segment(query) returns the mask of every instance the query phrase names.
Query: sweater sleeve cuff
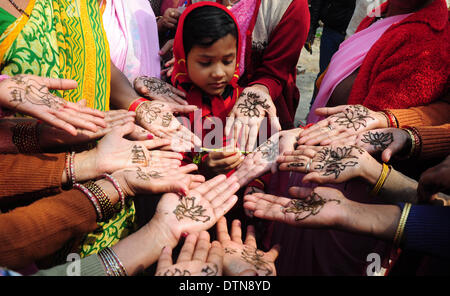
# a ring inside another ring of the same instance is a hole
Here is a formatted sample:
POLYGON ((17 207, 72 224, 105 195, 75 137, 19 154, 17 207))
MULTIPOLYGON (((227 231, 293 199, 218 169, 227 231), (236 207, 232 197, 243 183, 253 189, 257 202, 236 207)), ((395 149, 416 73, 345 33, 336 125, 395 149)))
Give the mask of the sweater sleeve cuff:
POLYGON ((425 159, 437 158, 442 157, 446 157, 450 152, 450 133, 449 129, 445 128, 427 127, 416 127, 416 128, 420 135, 422 143, 422 146, 420 154, 420 158, 425 159))
POLYGON ((388 111, 390 111, 393 113, 397 120, 399 125, 399 128, 402 128, 406 126, 418 126, 423 125, 424 121, 424 120, 420 115, 420 114, 414 111, 406 109, 392 109, 388 111))
POLYGON ((281 84, 277 81, 271 78, 266 77, 262 77, 256 80, 255 80, 248 84, 250 86, 257 84, 265 85, 268 89, 271 97, 274 102, 281 96, 282 88, 281 84))

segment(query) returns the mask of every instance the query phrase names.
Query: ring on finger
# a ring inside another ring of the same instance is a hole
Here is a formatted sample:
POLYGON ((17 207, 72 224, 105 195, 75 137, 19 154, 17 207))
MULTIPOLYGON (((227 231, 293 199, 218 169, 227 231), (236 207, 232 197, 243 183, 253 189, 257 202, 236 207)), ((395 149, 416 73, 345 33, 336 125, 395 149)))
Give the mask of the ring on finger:
POLYGON ((312 164, 312 159, 310 159, 306 165, 305 171, 307 175, 309 173, 311 164, 312 164))

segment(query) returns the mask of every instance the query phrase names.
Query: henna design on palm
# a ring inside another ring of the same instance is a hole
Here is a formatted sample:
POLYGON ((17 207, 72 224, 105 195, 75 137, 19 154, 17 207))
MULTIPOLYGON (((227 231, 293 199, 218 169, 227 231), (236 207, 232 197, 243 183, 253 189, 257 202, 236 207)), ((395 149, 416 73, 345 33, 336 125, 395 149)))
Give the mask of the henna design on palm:
POLYGON ((252 92, 248 92, 243 94, 240 96, 244 96, 246 95, 247 97, 243 103, 238 104, 237 108, 238 108, 240 112, 246 116, 251 117, 260 117, 261 113, 257 106, 261 106, 264 110, 270 109, 270 105, 266 104, 267 100, 268 99, 260 100, 259 101, 260 96, 257 94, 252 92))
POLYGON ((195 204, 196 197, 187 197, 183 196, 179 199, 180 203, 173 212, 176 216, 177 220, 181 220, 184 218, 188 218, 196 222, 200 222, 205 223, 211 219, 211 217, 203 214, 207 210, 200 206, 195 204))
POLYGON ((256 270, 265 272, 265 276, 267 276, 273 273, 273 271, 268 262, 267 262, 263 259, 264 255, 264 252, 255 248, 252 248, 247 246, 242 250, 241 254, 241 258, 248 263, 254 266, 256 270))
POLYGON ((331 202, 333 201, 338 203, 336 204, 340 204, 340 200, 332 199, 325 199, 316 193, 314 192, 305 199, 300 199, 292 200, 287 206, 282 208, 281 210, 284 214, 291 213, 295 214, 295 220, 298 221, 303 220, 307 218, 312 215, 317 215, 321 210, 327 202, 331 202))

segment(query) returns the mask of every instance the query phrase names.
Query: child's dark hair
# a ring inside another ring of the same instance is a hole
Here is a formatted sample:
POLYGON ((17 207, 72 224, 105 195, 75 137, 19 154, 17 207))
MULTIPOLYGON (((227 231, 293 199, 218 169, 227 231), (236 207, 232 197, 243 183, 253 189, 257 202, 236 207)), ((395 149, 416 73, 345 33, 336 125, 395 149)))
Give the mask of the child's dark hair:
POLYGON ((183 31, 183 44, 186 57, 194 45, 198 45, 204 47, 208 47, 215 43, 218 40, 230 34, 238 40, 238 32, 237 27, 231 16, 227 14, 224 10, 214 6, 203 6, 192 11, 185 19, 183 31))

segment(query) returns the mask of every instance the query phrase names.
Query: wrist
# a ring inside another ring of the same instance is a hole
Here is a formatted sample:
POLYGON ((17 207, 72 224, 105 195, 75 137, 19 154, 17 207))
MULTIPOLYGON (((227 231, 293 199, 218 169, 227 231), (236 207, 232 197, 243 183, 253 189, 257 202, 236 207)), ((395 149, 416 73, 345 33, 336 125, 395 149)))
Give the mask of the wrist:
POLYGON ((250 87, 258 89, 258 90, 263 92, 267 94, 269 96, 270 96, 270 92, 267 86, 264 86, 266 85, 256 83, 256 84, 251 85, 250 87))
POLYGON ((389 116, 385 113, 381 111, 382 112, 377 112, 375 113, 375 117, 377 121, 376 125, 374 128, 374 129, 378 129, 389 128, 390 126, 390 121, 389 116))
POLYGON ((74 171, 76 178, 76 182, 81 182, 89 180, 94 179, 100 176, 102 172, 99 172, 96 162, 96 148, 75 154, 73 161, 74 161, 74 171))
POLYGON ((144 227, 146 228, 147 236, 151 242, 152 241, 160 250, 165 246, 168 246, 172 248, 176 247, 178 243, 181 234, 175 234, 169 227, 170 223, 165 222, 159 220, 157 216, 156 218, 150 220, 144 227))
POLYGON ((119 199, 119 195, 113 184, 105 179, 101 179, 94 182, 99 186, 100 186, 107 195, 109 198, 112 205, 116 205, 118 203, 119 199))
POLYGON ((375 159, 371 158, 367 165, 363 165, 360 176, 361 177, 366 180, 369 184, 374 185, 375 185, 382 171, 383 165, 377 161, 375 159))

